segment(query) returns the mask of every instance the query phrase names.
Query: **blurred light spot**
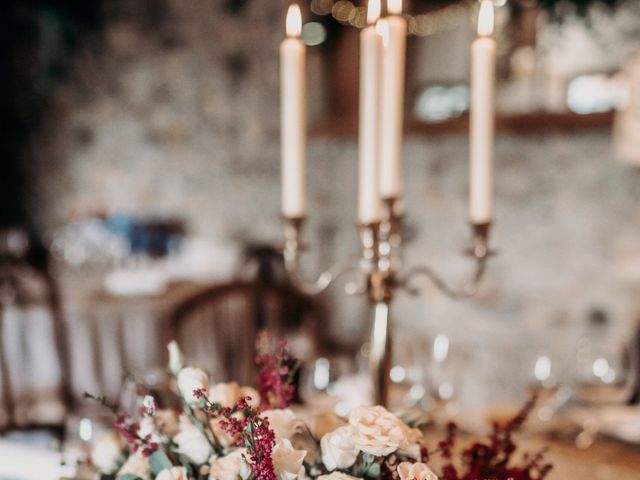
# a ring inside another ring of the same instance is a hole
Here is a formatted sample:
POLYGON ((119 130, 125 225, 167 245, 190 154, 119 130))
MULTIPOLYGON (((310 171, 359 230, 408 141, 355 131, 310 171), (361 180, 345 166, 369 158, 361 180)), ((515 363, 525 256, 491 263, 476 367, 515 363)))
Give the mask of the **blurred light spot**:
POLYGON ((341 0, 336 2, 333 6, 332 10, 332 14, 336 20, 342 22, 347 23, 352 13, 355 8, 351 2, 341 0))
POLYGON ((392 367, 390 371, 389 375, 391 379, 394 383, 399 383, 405 380, 406 376, 406 370, 401 366, 397 366, 392 367))
POLYGON ((615 380, 616 377, 615 372, 613 369, 609 369, 602 377, 602 381, 607 384, 612 384, 615 380))
POLYGON ((91 440, 93 435, 93 428, 91 420, 87 418, 82 418, 79 423, 78 428, 78 435, 81 440, 87 442, 91 440))
POLYGON ((410 397, 415 400, 419 400, 423 398, 426 392, 425 393, 425 389, 422 385, 416 384, 411 387, 411 388, 409 392, 410 397))
POLYGON ((313 381, 314 387, 318 390, 324 390, 328 387, 330 379, 330 364, 328 359, 324 358, 318 358, 315 362, 315 367, 313 377, 313 381))
POLYGON ((598 358, 593 362, 592 366, 592 370, 594 375, 601 378, 605 376, 609 370, 609 365, 607 360, 603 358, 598 358))
POLYGON ((345 417, 349 416, 350 408, 348 403, 343 401, 339 401, 334 408, 334 412, 339 416, 341 417, 345 417))
POLYGON ((508 1, 509 0, 494 0, 494 2, 493 2, 495 7, 502 7, 506 5, 508 1))
POLYGON ((325 27, 321 23, 315 22, 310 22, 303 25, 301 38, 302 38, 303 43, 309 46, 314 46, 322 44, 326 40, 327 36, 327 32, 325 27))
POLYGON ((367 24, 367 12, 365 7, 355 7, 352 11, 349 17, 349 23, 353 26, 359 28, 364 28, 367 24))
POLYGON ((444 400, 448 400, 452 398, 454 393, 454 389, 452 385, 449 383, 442 383, 438 388, 438 394, 439 398, 444 400))
POLYGON ((311 5, 311 11, 316 14, 321 15, 327 15, 331 13, 334 4, 334 0, 312 0, 311 5))
POLYGON ((458 117, 469 109, 469 88, 465 85, 450 86, 436 85, 425 88, 417 97, 414 109, 416 117, 427 122, 439 122, 458 117))
POLYGON ((536 379, 541 382, 544 382, 550 378, 551 372, 551 361, 549 357, 545 356, 541 356, 536 359, 534 370, 534 374, 536 379))
POLYGON ((570 110, 579 114, 587 114, 610 111, 623 106, 627 101, 629 94, 629 85, 620 77, 609 77, 605 75, 599 74, 597 75, 581 75, 574 78, 569 84, 567 92, 567 104, 570 110))
POLYGON ((407 19, 407 30, 409 34, 417 34, 418 30, 418 23, 415 17, 412 16, 407 19))
POLYGON ((554 414, 554 409, 549 406, 542 406, 538 411, 538 417, 542 422, 548 421, 552 418, 554 414))
POLYGON ((440 334, 436 336, 433 345, 433 357, 436 362, 442 363, 447 359, 449 350, 449 339, 445 334, 440 334))

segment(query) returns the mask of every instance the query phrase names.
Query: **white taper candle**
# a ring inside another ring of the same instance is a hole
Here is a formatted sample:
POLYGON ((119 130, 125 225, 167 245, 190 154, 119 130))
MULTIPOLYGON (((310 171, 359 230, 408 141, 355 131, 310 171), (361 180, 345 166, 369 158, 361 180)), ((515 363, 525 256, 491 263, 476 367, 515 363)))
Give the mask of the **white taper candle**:
POLYGON ((377 222, 379 218, 380 197, 379 192, 379 154, 380 84, 379 79, 380 71, 382 40, 376 30, 375 25, 380 16, 381 4, 380 0, 369 0, 367 14, 368 26, 362 29, 360 36, 360 76, 359 121, 359 186, 358 219, 360 223, 365 224, 377 222))
POLYGON ((306 133, 305 104, 305 65, 306 49, 300 38, 302 26, 302 20, 300 8, 297 4, 292 4, 288 10, 286 20, 286 29, 287 37, 282 42, 280 48, 281 70, 281 127, 282 175, 282 212, 285 217, 303 217, 305 213, 305 139, 306 133))
POLYGON ((402 16, 402 0, 388 0, 387 6, 388 16, 380 20, 377 27, 383 39, 381 100, 380 141, 381 166, 380 173, 380 193, 383 198, 398 198, 402 196, 402 149, 404 102, 406 42, 407 25, 406 21, 402 16))
POLYGON ((475 224, 488 223, 492 218, 493 160, 494 140, 496 43, 492 36, 493 30, 493 0, 483 0, 480 7, 478 22, 478 37, 472 42, 471 63, 471 100, 470 123, 470 221, 475 224))

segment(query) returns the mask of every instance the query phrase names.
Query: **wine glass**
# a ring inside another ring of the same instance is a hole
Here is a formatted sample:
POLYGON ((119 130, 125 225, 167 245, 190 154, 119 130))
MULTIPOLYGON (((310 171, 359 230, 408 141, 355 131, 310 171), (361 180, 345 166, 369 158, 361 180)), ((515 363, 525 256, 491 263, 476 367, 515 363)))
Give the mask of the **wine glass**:
POLYGON ((583 449, 595 442, 599 431, 599 417, 595 408, 611 405, 621 405, 627 403, 632 397, 638 378, 639 357, 637 347, 617 329, 612 325, 606 312, 600 309, 594 309, 589 312, 583 333, 578 343, 573 375, 573 389, 575 398, 591 409, 583 424, 582 432, 576 437, 576 444, 583 449))

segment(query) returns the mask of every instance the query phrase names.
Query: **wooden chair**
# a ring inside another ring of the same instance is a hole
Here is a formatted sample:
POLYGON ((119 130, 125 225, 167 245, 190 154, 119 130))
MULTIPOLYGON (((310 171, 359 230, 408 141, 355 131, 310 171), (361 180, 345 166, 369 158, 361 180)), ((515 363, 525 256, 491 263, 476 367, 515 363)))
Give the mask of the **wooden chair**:
POLYGON ((258 333, 265 329, 279 337, 285 337, 288 332, 306 328, 317 341, 317 331, 322 322, 323 310, 314 300, 303 295, 289 286, 267 284, 257 281, 239 281, 210 287, 189 299, 177 308, 170 319, 170 334, 172 339, 176 339, 185 353, 189 363, 206 369, 217 382, 233 380, 247 384, 254 384, 256 374, 254 362, 256 352, 255 343, 258 333))
POLYGON ((232 380, 252 385, 255 380, 255 342, 259 331, 266 330, 280 338, 285 338, 293 332, 304 331, 317 345, 322 343, 322 329, 324 325, 325 311, 318 299, 302 294, 284 279, 275 275, 281 258, 279 253, 265 247, 251 247, 248 251, 244 272, 250 271, 256 278, 249 280, 239 280, 225 284, 212 286, 188 299, 176 308, 170 318, 170 334, 172 339, 176 339, 185 353, 188 363, 207 369, 215 381, 232 380), (257 259, 257 268, 248 268, 257 259))
POLYGON ((29 261, 27 256, 23 257, 5 248, 0 248, 0 409, 3 413, 0 423, 0 433, 19 430, 45 429, 54 431, 58 435, 62 435, 64 428, 64 417, 72 408, 72 398, 69 380, 65 329, 56 285, 47 268, 29 261), (34 378, 38 375, 47 376, 48 385, 44 385, 34 378), (40 342, 36 347, 32 342, 35 337, 40 342), (57 413, 50 410, 53 405, 58 407, 57 413))

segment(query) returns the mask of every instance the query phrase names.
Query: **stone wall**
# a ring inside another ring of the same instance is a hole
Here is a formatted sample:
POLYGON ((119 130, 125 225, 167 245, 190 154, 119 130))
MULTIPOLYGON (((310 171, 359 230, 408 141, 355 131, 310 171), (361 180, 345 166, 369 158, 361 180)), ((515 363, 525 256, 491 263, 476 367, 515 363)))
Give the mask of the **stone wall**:
MULTIPOLYGON (((68 82, 59 89, 52 104, 46 127, 32 147, 36 162, 31 210, 41 229, 49 232, 75 212, 90 209, 185 216, 194 232, 222 239, 239 238, 279 241, 281 233, 279 218, 279 120, 277 47, 282 35, 283 3, 249 1, 239 15, 226 12, 217 1, 156 1, 158 11, 139 12, 123 5, 113 15, 100 42, 88 44, 68 82), (152 27, 144 20, 153 17, 152 27)), ((498 135, 496 150, 496 223, 491 242, 501 252, 492 262, 482 294, 476 302, 452 302, 425 284, 428 294, 417 300, 400 295, 395 310, 400 332, 428 336, 444 331, 454 338, 454 350, 465 352, 460 358, 484 363, 480 379, 490 381, 498 391, 514 391, 526 381, 525 361, 513 366, 500 365, 501 353, 538 351, 562 338, 570 345, 576 335, 548 335, 550 327, 573 333, 590 306, 604 305, 615 320, 628 321, 634 311, 633 290, 640 268, 640 170, 617 163, 612 156, 609 131, 592 131, 573 134, 498 135)), ((468 143, 465 135, 407 137, 404 151, 408 222, 413 239, 406 249, 406 264, 428 262, 454 282, 461 283, 471 266, 461 254, 469 239, 466 204, 468 143)), ((356 212, 356 139, 310 138, 308 153, 310 223, 307 234, 318 254, 311 255, 310 270, 358 253, 353 223, 356 212)), ((361 300, 346 300, 334 289, 335 314, 332 328, 337 338, 359 339, 367 328, 361 300)), ((318 52, 310 51, 310 77, 316 75, 318 52)))

